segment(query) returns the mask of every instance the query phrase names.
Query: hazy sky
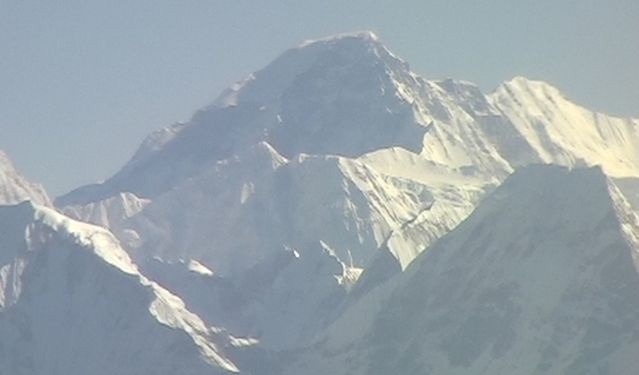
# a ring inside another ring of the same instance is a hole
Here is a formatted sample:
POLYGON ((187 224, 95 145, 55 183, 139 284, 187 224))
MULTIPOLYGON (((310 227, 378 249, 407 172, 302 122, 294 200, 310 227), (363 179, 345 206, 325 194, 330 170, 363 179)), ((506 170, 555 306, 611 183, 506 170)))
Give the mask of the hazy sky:
POLYGON ((107 178, 126 162, 146 134, 153 130, 190 117, 195 110, 213 100, 223 88, 265 65, 280 53, 304 40, 346 31, 372 29, 391 50, 409 62, 414 70, 427 78, 457 78, 476 82, 487 92, 516 74, 552 82, 573 100, 588 107, 613 114, 639 117, 639 1, 635 0, 496 0, 386 1, 364 0, 291 0, 287 1, 233 0, 0 0, 0 145, 30 179, 44 183, 53 196, 80 185, 107 178))

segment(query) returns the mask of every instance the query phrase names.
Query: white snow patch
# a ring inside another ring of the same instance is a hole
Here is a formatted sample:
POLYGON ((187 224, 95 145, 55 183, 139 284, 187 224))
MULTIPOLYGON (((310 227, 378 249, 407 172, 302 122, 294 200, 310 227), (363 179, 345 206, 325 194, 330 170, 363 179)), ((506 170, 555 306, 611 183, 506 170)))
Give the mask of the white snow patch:
POLYGON ((208 268, 201 263, 195 260, 192 259, 188 261, 188 270, 192 272, 207 276, 214 276, 214 275, 213 271, 208 268))

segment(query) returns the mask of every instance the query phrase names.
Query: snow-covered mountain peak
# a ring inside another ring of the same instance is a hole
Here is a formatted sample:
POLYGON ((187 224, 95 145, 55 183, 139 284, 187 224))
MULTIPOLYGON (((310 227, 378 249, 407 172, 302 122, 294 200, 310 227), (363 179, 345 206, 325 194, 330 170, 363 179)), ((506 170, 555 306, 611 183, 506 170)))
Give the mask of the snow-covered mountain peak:
POLYGON ((522 93, 527 93, 539 97, 544 97, 542 96, 550 97, 563 96, 559 89, 544 81, 532 79, 522 76, 514 76, 512 79, 502 83, 496 90, 497 91, 505 89, 522 93))
POLYGON ((283 54, 282 58, 293 51, 302 54, 309 54, 316 53, 320 54, 331 53, 343 53, 344 60, 341 62, 354 61, 361 58, 374 56, 381 60, 392 65, 396 63, 406 64, 403 60, 395 55, 385 46, 377 35, 371 31, 357 31, 341 33, 322 38, 306 40, 296 46, 283 54))
POLYGON ((302 42, 296 48, 303 48, 309 45, 317 43, 333 43, 338 42, 344 39, 356 39, 368 43, 379 43, 380 39, 373 31, 369 30, 362 30, 358 31, 340 33, 326 37, 315 39, 309 39, 302 42))
POLYGON ((391 69, 402 70, 407 74, 411 74, 409 66, 406 61, 393 53, 380 39, 374 32, 370 31, 355 31, 357 32, 343 33, 323 38, 304 41, 292 50, 314 49, 334 52, 341 51, 354 59, 368 57, 374 57, 391 69))
POLYGON ((499 103, 506 99, 516 101, 516 104, 527 109, 530 113, 540 117, 548 115, 549 109, 554 107, 561 109, 568 107, 576 107, 576 105, 572 102, 556 87, 544 81, 531 79, 521 76, 517 76, 509 80, 504 82, 495 89, 488 97, 499 103))
POLYGON ((49 198, 44 189, 41 185, 31 183, 17 171, 6 153, 0 150, 0 205, 7 204, 15 204, 26 200, 30 200, 40 205, 52 206, 49 198))
POLYGON ((407 65, 388 50, 372 32, 365 32, 346 33, 320 39, 308 40, 286 51, 263 69, 252 74, 245 79, 236 83, 223 92, 214 104, 216 106, 234 106, 242 102, 251 102, 265 105, 271 103, 281 95, 299 78, 303 78, 312 75, 325 74, 332 70, 359 69, 375 64, 386 65, 388 67, 408 69, 407 65))
POLYGON ((235 107, 245 109, 256 108, 263 119, 260 137, 266 140, 287 158, 299 153, 322 154, 328 153, 353 156, 386 146, 402 146, 417 152, 421 149, 425 124, 420 124, 414 115, 412 105, 416 100, 419 83, 405 62, 395 56, 369 33, 344 35, 308 42, 287 51, 263 69, 225 91, 213 106, 200 112, 194 119, 207 117, 221 108, 235 107))
POLYGON ((557 89, 543 82, 518 77, 500 86, 495 92, 488 96, 488 101, 502 112, 514 127, 519 138, 523 138, 536 155, 539 161, 570 166, 589 165, 601 165, 607 174, 614 177, 639 177, 639 120, 618 118, 589 110, 570 101, 557 89))
POLYGON ((231 158, 260 142, 268 142, 277 153, 289 159, 301 153, 320 155, 329 154, 354 157, 382 148, 399 146, 417 153, 422 150, 427 123, 422 117, 416 115, 414 105, 419 95, 421 81, 409 70, 407 64, 393 55, 378 41, 368 33, 319 40, 288 50, 263 69, 228 89, 211 105, 197 112, 189 122, 172 126, 155 133, 147 139, 130 162, 115 175, 104 183, 81 188, 59 199, 57 203, 63 206, 80 204, 108 198, 118 191, 129 191, 142 198, 151 198, 174 187, 178 182, 198 174, 204 166, 212 162, 231 158))

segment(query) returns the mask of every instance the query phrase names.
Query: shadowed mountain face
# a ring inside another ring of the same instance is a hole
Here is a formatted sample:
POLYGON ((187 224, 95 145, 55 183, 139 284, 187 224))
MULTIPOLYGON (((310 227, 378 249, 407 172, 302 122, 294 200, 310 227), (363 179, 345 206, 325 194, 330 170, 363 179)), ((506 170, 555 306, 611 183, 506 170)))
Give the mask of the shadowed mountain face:
MULTIPOLYGON (((569 170, 561 167, 537 166, 525 168, 512 176, 482 202, 470 217, 417 258, 396 283, 395 288, 367 329, 350 335, 358 338, 345 347, 347 354, 323 357, 314 353, 339 352, 337 343, 349 321, 337 321, 320 348, 301 361, 329 366, 335 358, 349 357, 354 366, 347 371, 337 370, 336 374, 440 373, 453 374, 629 374, 636 365, 635 351, 639 346, 639 275, 635 259, 639 246, 639 222, 617 189, 598 168, 569 170)), ((307 374, 322 373, 312 369, 296 373, 307 374)))

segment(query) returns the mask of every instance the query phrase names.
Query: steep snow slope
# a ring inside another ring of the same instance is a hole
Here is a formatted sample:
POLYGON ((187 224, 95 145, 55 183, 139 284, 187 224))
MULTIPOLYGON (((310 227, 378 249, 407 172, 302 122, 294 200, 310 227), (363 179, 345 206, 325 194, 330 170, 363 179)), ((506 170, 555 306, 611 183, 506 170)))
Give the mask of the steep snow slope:
POLYGON ((0 205, 13 204, 19 203, 26 200, 30 200, 37 204, 50 206, 51 204, 47 195, 43 188, 39 185, 28 182, 20 173, 18 173, 5 153, 0 150, 0 205))
POLYGON ((26 202, 19 205, 0 207, 0 373, 13 374, 132 374, 219 374, 238 371, 234 364, 223 356, 212 342, 213 332, 196 316, 185 309, 181 300, 139 274, 137 269, 112 235, 104 229, 71 220, 49 209, 26 202))
MULTIPOLYGON (((587 165, 601 165, 607 174, 614 177, 639 177, 639 119, 622 119, 591 111, 572 103, 557 89, 543 82, 529 80, 521 76, 501 85, 488 99, 511 121, 520 137, 524 139, 535 152, 537 158, 546 163, 553 163, 570 166, 587 165)), ((508 139, 500 139, 502 144, 508 139)))
POLYGON ((470 217, 423 254, 396 281, 391 297, 370 304, 370 311, 379 311, 373 319, 355 323, 353 314, 345 314, 328 333, 326 338, 291 369, 290 374, 378 374, 401 373, 468 374, 630 374, 637 366, 636 351, 639 346, 639 277, 637 258, 639 250, 639 222, 617 189, 598 168, 570 170, 553 166, 532 166, 518 171, 484 201, 470 217))
MULTIPOLYGON (((342 261, 359 266, 365 265, 390 233, 430 208, 432 201, 429 191, 417 183, 381 175, 371 168, 354 160, 340 157, 300 155, 293 160, 286 160, 266 143, 262 143, 243 155, 218 162, 207 171, 157 198, 131 220, 132 227, 140 233, 145 233, 147 242, 135 252, 145 258, 158 255, 165 259, 193 258, 202 261, 222 276, 243 273, 288 246, 302 253, 309 247, 316 247, 321 240, 335 249, 335 253, 342 261)), ((398 237, 397 242, 408 248, 412 247, 410 238, 403 240, 398 237)))

